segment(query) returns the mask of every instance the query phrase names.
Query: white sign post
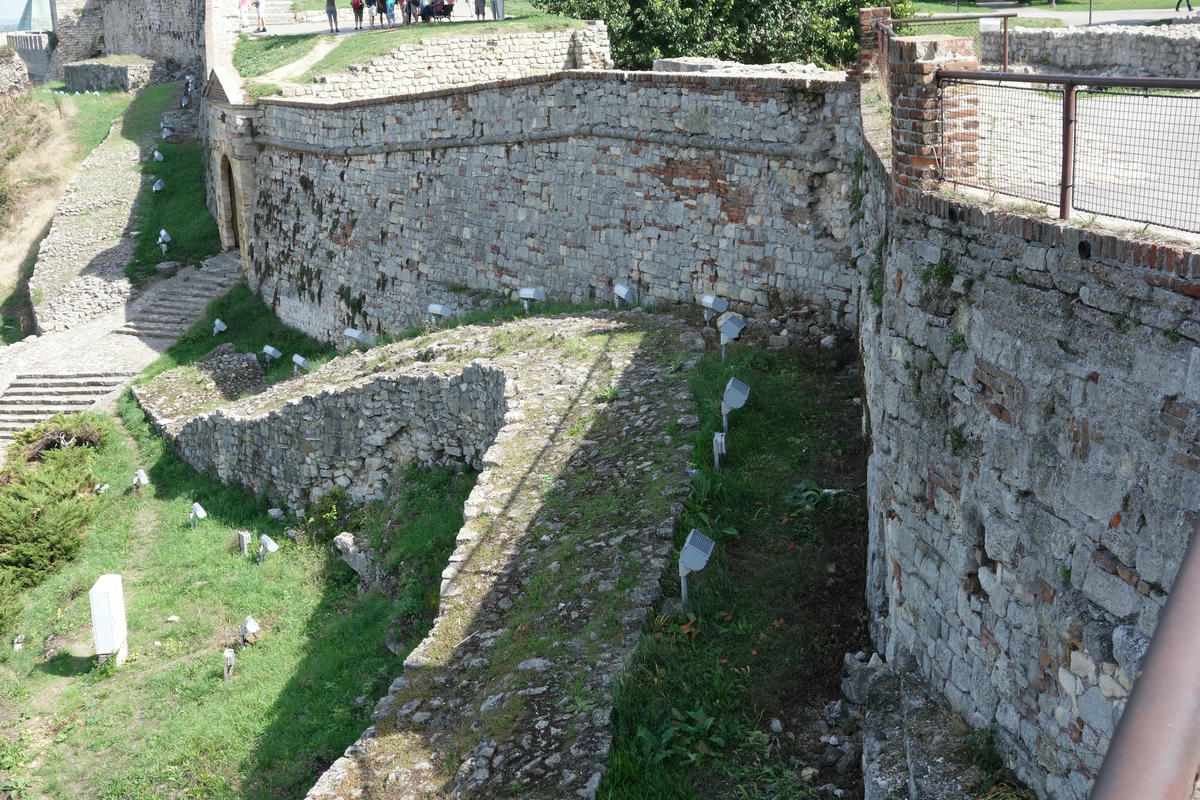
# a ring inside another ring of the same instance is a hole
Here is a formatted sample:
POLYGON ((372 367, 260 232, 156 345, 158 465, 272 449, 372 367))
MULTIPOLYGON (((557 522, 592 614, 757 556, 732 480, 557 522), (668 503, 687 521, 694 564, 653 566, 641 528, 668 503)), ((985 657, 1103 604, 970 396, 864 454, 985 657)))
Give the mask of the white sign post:
POLYGON ((105 662, 110 657, 115 658, 115 666, 121 666, 127 657, 127 628, 121 574, 106 574, 99 578, 89 592, 89 598, 94 635, 95 649, 101 663, 105 662))

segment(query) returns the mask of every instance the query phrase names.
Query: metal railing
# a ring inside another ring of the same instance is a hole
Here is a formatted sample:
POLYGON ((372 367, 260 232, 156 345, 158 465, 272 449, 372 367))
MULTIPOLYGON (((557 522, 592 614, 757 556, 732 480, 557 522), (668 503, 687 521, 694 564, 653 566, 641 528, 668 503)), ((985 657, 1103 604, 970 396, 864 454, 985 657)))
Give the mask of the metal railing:
POLYGON ((1196 618, 1200 601, 1200 525, 1196 524, 1159 621, 1139 675, 1136 680, 1090 795, 1090 800, 1129 800, 1136 797, 1151 800, 1184 800, 1193 796, 1200 759, 1200 640, 1196 635, 1196 618))
MULTIPOLYGON (((971 104, 978 111, 978 159, 974 168, 940 176, 952 183, 1057 206, 1062 220, 1077 211, 1200 233, 1200 158, 1193 149, 1192 138, 1200 126, 1200 80, 990 73, 986 72, 938 71, 939 95, 971 104)), ((943 135, 948 128, 944 112, 941 120, 943 135)))
POLYGON ((879 22, 877 28, 877 68, 886 85, 888 70, 888 53, 890 38, 897 36, 940 33, 972 39, 982 64, 983 51, 980 21, 993 19, 1001 21, 1001 58, 999 64, 1001 71, 1008 71, 1009 30, 1009 19, 1017 16, 1017 12, 995 12, 997 13, 939 15, 911 18, 892 18, 879 22))

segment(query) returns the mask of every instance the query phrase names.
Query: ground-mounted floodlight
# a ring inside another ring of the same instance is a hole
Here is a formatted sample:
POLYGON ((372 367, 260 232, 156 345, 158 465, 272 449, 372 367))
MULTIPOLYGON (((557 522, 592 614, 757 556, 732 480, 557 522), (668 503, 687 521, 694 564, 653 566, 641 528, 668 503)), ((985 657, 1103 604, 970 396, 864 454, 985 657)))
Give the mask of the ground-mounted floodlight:
POLYGON ((260 631, 260 626, 252 616, 248 615, 239 627, 239 635, 241 646, 244 649, 247 643, 247 637, 256 635, 260 631))
POLYGON ((184 108, 188 106, 190 101, 190 97, 186 94, 181 98, 180 107, 184 108))
POLYGON ((285 516, 285 512, 280 508, 270 508, 267 512, 268 516, 273 519, 278 520, 282 520, 285 516))
POLYGON ((679 573, 681 581, 681 601, 686 606, 688 599, 688 590, 687 575, 693 572, 702 570, 706 565, 711 555, 715 545, 714 541, 696 529, 692 529, 688 535, 679 556, 679 573))
POLYGON ((625 284, 619 282, 614 284, 613 290, 614 298, 614 308, 620 309, 622 303, 630 307, 636 306, 636 296, 632 290, 625 284))
POLYGON ((221 333, 227 331, 227 325, 220 318, 214 319, 213 332, 213 336, 216 336, 221 333))
POLYGON ((746 384, 735 378, 731 377, 727 383, 722 399, 722 409, 723 427, 724 433, 728 432, 728 416, 729 411, 742 408, 747 400, 750 389, 746 384))
POLYGON ((231 679, 236 657, 235 652, 232 648, 224 648, 223 655, 224 681, 227 682, 231 679))
POLYGON ((273 359, 277 359, 281 357, 281 351, 270 345, 264 345, 262 352, 265 358, 266 366, 269 369, 270 364, 273 359))
POLYGON ((356 345, 366 349, 370 348, 377 341, 376 337, 371 334, 352 328, 346 328, 343 333, 347 337, 353 341, 356 345))
POLYGON ((311 366, 309 360, 298 354, 294 354, 292 358, 294 366, 294 374, 298 374, 301 372, 308 372, 311 366))
POLYGON ((725 312, 728 308, 728 300, 718 296, 710 294, 704 294, 700 296, 699 301, 704 310, 704 317, 706 326, 710 323, 714 316, 725 312))
POLYGON ((722 359, 724 362, 726 353, 725 350, 727 343, 736 340, 746 325, 745 321, 738 314, 730 314, 726 321, 720 325, 719 329, 722 352, 722 359))
POLYGON ((152 191, 155 193, 162 191, 165 187, 165 181, 162 179, 157 179, 152 185, 152 191))
POLYGON ((258 562, 263 562, 267 553, 273 553, 278 551, 279 545, 266 534, 263 534, 259 537, 260 545, 258 552, 258 562))
POLYGON ((194 528, 196 520, 200 519, 201 520, 207 518, 207 513, 203 507, 198 502, 194 502, 189 515, 189 520, 192 528, 194 528))
POLYGON ((248 555, 251 537, 250 531, 240 530, 236 532, 239 551, 244 556, 248 555))
POLYGON ((164 140, 168 139, 168 137, 172 135, 173 132, 171 128, 163 127, 161 131, 161 138, 164 140))
POLYGON ((723 468, 726 454, 726 448, 725 433, 721 432, 714 432, 712 445, 714 461, 714 468, 719 471, 723 468))
POLYGON ((97 494, 103 494, 109 490, 111 484, 106 483, 102 484, 96 484, 94 487, 94 492, 97 494))
POLYGON ((436 325, 439 318, 447 318, 453 315, 453 310, 449 307, 445 305, 437 303, 430 303, 427 307, 427 311, 431 318, 431 324, 436 325))
POLYGON ((546 294, 543 289, 535 287, 523 287, 519 289, 518 296, 522 302, 526 313, 530 311, 531 307, 534 302, 544 302, 546 298, 546 294))
POLYGON ((164 156, 159 150, 155 149, 153 153, 153 157, 154 161, 159 162, 164 162, 164 156))
POLYGON ((149 480, 147 475, 143 469, 138 469, 133 476, 133 481, 132 485, 134 490, 137 490, 149 484, 149 480))

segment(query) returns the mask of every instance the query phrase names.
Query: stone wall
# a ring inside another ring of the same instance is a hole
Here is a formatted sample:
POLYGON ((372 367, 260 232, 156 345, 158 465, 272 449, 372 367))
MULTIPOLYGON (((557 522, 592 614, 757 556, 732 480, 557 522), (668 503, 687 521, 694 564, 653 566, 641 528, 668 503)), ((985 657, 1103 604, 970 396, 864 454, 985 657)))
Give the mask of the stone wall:
POLYGON ((64 66, 64 79, 67 89, 73 91, 86 91, 116 89, 127 91, 134 91, 148 84, 154 62, 138 57, 122 57, 119 61, 108 59, 91 60, 71 63, 64 66))
POLYGON ((137 0, 88 0, 80 6, 59 3, 58 45, 55 50, 51 70, 55 75, 61 74, 65 64, 106 55, 138 55, 159 62, 169 62, 203 76, 205 0, 165 0, 148 4, 137 0))
POLYGON ((855 86, 834 72, 821 79, 600 72, 569 72, 415 96, 323 106, 276 100, 262 101, 255 134, 254 209, 246 261, 249 281, 283 319, 319 337, 332 338, 347 324, 389 332, 422 320, 428 302, 463 306, 461 287, 506 293, 522 285, 542 285, 553 298, 581 303, 610 302, 613 280, 628 282, 646 303, 690 303, 703 291, 726 295, 740 310, 757 311, 797 300, 820 302, 835 320, 852 324, 857 279, 850 265, 855 164, 860 145, 855 86))
POLYGON ((16 51, 0 45, 0 99, 26 91, 29 87, 29 76, 25 64, 17 55, 16 51))
MULTIPOLYGON (((1042 29, 1009 27, 1009 64, 1027 63, 1048 72, 1133 75, 1163 77, 1200 78, 1200 25, 1140 26, 1118 25, 1101 25, 1092 27, 1046 28, 1042 29)), ((985 62, 996 63, 1001 59, 1002 35, 999 31, 983 31, 982 36, 982 57, 985 62)))
MULTIPOLYGON (((50 34, 33 32, 0 33, 0 46, 6 45, 14 50, 26 69, 29 81, 40 84, 49 78, 51 55, 50 34)), ((4 90, 0 89, 0 95, 4 90)))
MULTIPOLYGON (((1143 241, 1009 212, 925 190, 920 175, 890 174, 877 150, 890 143, 893 167, 914 129, 892 126, 893 139, 868 145, 860 331, 871 452, 868 477, 870 536, 867 595, 874 641, 890 661, 919 670, 975 727, 995 726, 997 746, 1017 773, 1045 799, 1084 800, 1095 776, 1186 546, 1200 486, 1200 318, 1200 253, 1187 247, 1143 241)), ((961 58, 963 39, 916 37, 892 43, 894 56, 922 51, 926 62, 961 58)), ((889 71, 898 82, 921 72, 921 64, 893 62, 889 71)), ((908 151, 904 166, 916 166, 920 157, 908 151)))
POLYGON ((369 64, 351 66, 344 72, 319 77, 299 89, 288 89, 286 94, 317 99, 355 99, 409 94, 572 69, 608 69, 612 64, 606 29, 603 22, 589 22, 581 29, 468 36, 430 36, 371 60, 369 64))
POLYGON ((476 365, 414 364, 376 373, 377 365, 365 355, 340 359, 305 376, 186 422, 175 438, 175 448, 185 462, 224 481, 267 495, 291 508, 302 508, 337 485, 359 502, 377 497, 396 466, 414 462, 424 466, 460 462, 480 469, 483 456, 502 424, 506 409, 504 372, 476 365))

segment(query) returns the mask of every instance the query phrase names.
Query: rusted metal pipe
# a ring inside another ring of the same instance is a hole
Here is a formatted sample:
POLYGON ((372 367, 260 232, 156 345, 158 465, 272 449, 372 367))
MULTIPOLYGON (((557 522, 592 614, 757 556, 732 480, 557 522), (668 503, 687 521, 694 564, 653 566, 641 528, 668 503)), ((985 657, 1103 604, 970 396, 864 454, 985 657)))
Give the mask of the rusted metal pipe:
POLYGON ((1073 172, 1075 148, 1075 134, 1077 86, 1069 82, 1063 85, 1063 93, 1061 170, 1060 187, 1059 219, 1070 220, 1073 201, 1073 172))
POLYGON ((993 12, 995 13, 972 14, 957 14, 925 16, 912 18, 890 18, 888 22, 897 22, 906 24, 969 20, 978 19, 1005 19, 1018 16, 1017 12, 993 12))
POLYGON ((1200 599, 1200 524, 1196 524, 1147 653, 1091 793, 1089 800, 1184 800, 1191 797, 1200 762, 1200 638, 1196 634, 1200 599))
POLYGON ((1002 70, 1007 73, 1009 66, 1009 36, 1008 17, 1003 18, 1002 27, 1002 32, 1003 36, 1002 43, 1002 70))

